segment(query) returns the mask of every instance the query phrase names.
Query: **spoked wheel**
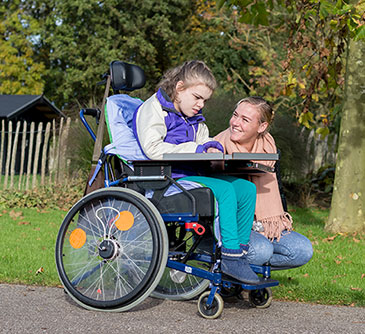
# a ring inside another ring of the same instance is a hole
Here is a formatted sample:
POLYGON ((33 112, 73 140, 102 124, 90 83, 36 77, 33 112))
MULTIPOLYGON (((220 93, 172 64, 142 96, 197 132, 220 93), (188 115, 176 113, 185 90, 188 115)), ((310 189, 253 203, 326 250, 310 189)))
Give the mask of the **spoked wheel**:
POLYGON ((198 301, 198 310, 200 314, 201 315, 205 318, 210 319, 214 319, 218 318, 221 314, 223 310, 224 306, 224 302, 222 298, 219 294, 215 293, 214 299, 211 306, 209 308, 206 304, 210 293, 210 291, 205 291, 200 297, 198 301))
POLYGON ((263 289, 255 290, 251 290, 249 293, 249 300, 252 305, 253 306, 257 308, 267 308, 271 305, 272 299, 272 290, 269 288, 265 288, 263 289))
MULTIPOLYGON (((189 300, 198 296, 208 288, 210 283, 208 280, 189 274, 166 267, 163 275, 155 290, 151 296, 156 298, 174 300, 189 300)), ((210 271, 212 267, 212 263, 204 262, 199 260, 191 259, 186 262, 187 265, 205 270, 210 271)), ((200 251, 198 247, 195 253, 201 253, 211 255, 214 241, 208 237, 210 239, 204 243, 210 243, 211 247, 211 252, 207 246, 204 252, 200 251)), ((177 227, 175 234, 177 240, 181 241, 180 234, 181 236, 180 229, 184 229, 184 227, 177 227)), ((190 243, 192 243, 191 239, 187 242, 188 245, 182 244, 185 246, 181 249, 185 251, 180 254, 185 254, 186 247, 188 248, 190 243)), ((185 235, 185 239, 189 238, 189 234, 185 235)), ((171 236, 169 233, 169 241, 171 241, 171 236)))
POLYGON ((168 239, 164 223, 157 209, 142 195, 132 190, 124 188, 109 189, 95 191, 86 196, 76 203, 66 216, 58 233, 56 245, 56 264, 60 279, 69 295, 79 304, 88 309, 119 312, 128 310, 142 302, 156 287, 165 269, 168 251, 168 239))

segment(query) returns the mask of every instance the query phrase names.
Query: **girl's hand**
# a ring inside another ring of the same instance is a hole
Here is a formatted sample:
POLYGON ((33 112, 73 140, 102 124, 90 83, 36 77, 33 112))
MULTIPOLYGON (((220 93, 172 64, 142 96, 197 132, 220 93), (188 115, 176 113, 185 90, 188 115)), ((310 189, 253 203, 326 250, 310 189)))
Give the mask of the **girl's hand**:
POLYGON ((224 152, 223 146, 218 142, 216 141, 210 141, 198 146, 196 150, 196 153, 209 153, 224 152))

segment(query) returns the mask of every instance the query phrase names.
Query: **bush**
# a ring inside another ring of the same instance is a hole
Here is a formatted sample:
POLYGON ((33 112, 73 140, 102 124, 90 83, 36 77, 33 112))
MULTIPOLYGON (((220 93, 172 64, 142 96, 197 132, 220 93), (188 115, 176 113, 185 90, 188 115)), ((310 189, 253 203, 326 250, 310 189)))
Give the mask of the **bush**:
POLYGON ((73 204, 79 200, 83 195, 86 179, 78 178, 80 179, 73 179, 68 183, 64 185, 57 185, 41 187, 26 191, 11 190, 13 191, 3 190, 0 191, 0 209, 21 208, 55 209, 69 210, 73 204))

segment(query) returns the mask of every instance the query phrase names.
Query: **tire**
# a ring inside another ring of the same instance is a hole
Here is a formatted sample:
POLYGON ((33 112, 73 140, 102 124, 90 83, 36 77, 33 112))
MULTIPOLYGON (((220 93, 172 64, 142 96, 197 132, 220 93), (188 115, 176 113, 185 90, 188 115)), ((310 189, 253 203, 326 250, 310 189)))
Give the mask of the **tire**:
POLYGON ((122 312, 130 309, 137 305, 150 295, 157 285, 165 269, 168 252, 168 239, 164 223, 159 213, 150 201, 140 194, 132 190, 124 188, 108 188, 95 191, 84 197, 73 206, 66 216, 60 228, 56 243, 56 265, 60 279, 66 291, 78 304, 87 309, 105 311, 122 312))
POLYGON ((263 289, 253 290, 249 291, 249 300, 252 306, 256 308, 260 308, 262 309, 267 308, 271 305, 272 299, 272 290, 269 288, 265 288, 263 289))
POLYGON ((198 301, 198 310, 201 316, 202 315, 204 318, 209 319, 214 319, 218 318, 221 314, 223 310, 224 306, 224 302, 222 298, 219 294, 215 294, 213 302, 210 308, 207 307, 206 303, 208 299, 210 292, 211 291, 205 291, 200 297, 198 301))

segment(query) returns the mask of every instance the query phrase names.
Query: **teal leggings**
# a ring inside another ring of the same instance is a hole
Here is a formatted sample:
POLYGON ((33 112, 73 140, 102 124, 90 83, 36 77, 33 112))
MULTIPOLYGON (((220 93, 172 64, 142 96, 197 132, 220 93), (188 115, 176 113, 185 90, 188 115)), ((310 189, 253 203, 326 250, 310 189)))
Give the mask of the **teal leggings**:
POLYGON ((256 201, 256 186, 252 183, 244 179, 237 178, 232 176, 223 176, 206 177, 204 176, 189 176, 182 179, 200 183, 212 190, 218 203, 219 213, 220 228, 223 247, 231 249, 240 249, 240 244, 248 244, 254 217, 256 201))

